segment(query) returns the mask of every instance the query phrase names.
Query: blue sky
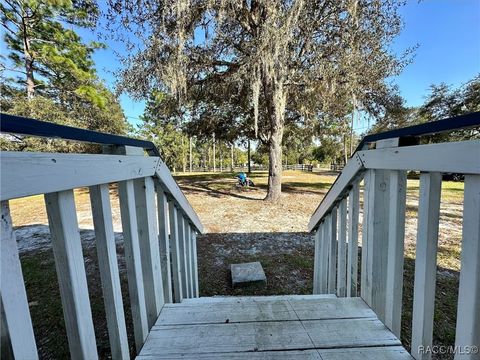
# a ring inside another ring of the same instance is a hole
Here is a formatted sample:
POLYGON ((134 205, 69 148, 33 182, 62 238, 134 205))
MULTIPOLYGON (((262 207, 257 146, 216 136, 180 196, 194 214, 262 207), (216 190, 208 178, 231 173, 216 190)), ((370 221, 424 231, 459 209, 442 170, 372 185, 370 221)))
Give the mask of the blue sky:
MULTIPOLYGON (((480 0, 424 0, 420 2, 416 0, 408 0, 406 6, 401 10, 405 23, 404 29, 393 45, 393 50, 400 54, 407 48, 419 44, 413 63, 407 66, 400 76, 393 79, 399 86, 402 96, 406 99, 408 106, 417 106, 422 103, 430 85, 443 82, 457 87, 480 73, 480 0)), ((107 42, 107 49, 97 51, 94 58, 99 76, 105 80, 110 88, 114 90, 115 80, 114 71, 119 68, 120 64, 114 53, 113 49, 121 53, 125 51, 120 43, 112 42, 107 42)), ((131 124, 137 124, 139 116, 143 114, 145 103, 133 100, 129 96, 124 94, 120 99, 122 107, 131 124)), ((81 29, 80 33, 85 41, 97 40, 96 35, 81 29)), ((360 133, 365 129, 366 124, 355 124, 360 133)), ((4 50, 3 42, 0 50, 4 50)))
POLYGON ((427 0, 420 2, 410 0, 402 10, 402 14, 405 22, 405 28, 396 41, 393 48, 399 52, 412 45, 419 44, 413 63, 407 66, 403 72, 396 80, 402 95, 410 106, 420 105, 430 84, 443 82, 457 86, 467 81, 480 72, 480 0, 427 0))
MULTIPOLYGON (((416 106, 422 103, 429 87, 433 83, 437 84, 443 82, 454 86, 458 86, 472 78, 480 72, 480 0, 426 0, 419 2, 415 0, 409 0, 406 6, 401 10, 405 23, 404 29, 393 45, 393 50, 399 54, 407 48, 419 44, 413 63, 405 68, 401 75, 393 79, 399 86, 402 95, 410 106, 416 106)), ((99 52, 94 56, 100 76, 113 86, 115 78, 110 72, 120 65, 113 54, 112 50, 104 50, 99 52)), ((137 119, 143 112, 145 103, 133 101, 126 95, 122 95, 121 102, 123 108, 131 123, 137 123, 137 119)), ((365 125, 357 124, 358 131, 363 129, 365 125)), ((119 44, 107 44, 117 48, 119 44)))

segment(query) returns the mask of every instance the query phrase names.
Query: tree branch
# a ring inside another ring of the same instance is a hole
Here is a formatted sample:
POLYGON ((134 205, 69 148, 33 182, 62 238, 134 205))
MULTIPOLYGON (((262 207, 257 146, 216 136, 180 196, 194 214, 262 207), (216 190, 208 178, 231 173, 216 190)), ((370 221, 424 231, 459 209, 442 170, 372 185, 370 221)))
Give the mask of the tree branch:
POLYGON ((2 66, 1 67, 0 71, 9 71, 16 72, 24 74, 26 74, 26 72, 24 71, 13 68, 9 68, 2 66))

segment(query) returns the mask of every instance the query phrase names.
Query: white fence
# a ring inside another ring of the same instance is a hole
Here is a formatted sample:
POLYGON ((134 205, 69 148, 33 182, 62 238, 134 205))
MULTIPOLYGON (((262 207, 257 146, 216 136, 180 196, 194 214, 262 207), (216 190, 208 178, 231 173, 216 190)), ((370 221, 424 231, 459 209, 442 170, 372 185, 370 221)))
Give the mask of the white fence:
POLYGON ((16 359, 34 359, 38 356, 15 237, 12 227, 8 200, 33 195, 44 194, 70 351, 72 358, 97 359, 97 351, 73 189, 89 187, 98 257, 112 357, 116 359, 130 359, 124 315, 108 185, 117 182, 120 204, 129 291, 136 349, 140 350, 164 303, 179 302, 184 298, 199 297, 197 263, 196 234, 204 231, 198 217, 160 158, 144 156, 143 149, 128 147, 109 148, 110 155, 94 155, 16 152, 2 152, 1 157, 1 185, 2 217, 1 240, 1 300, 6 330, 9 336, 13 355, 16 359))
MULTIPOLYGON (((358 238, 360 199, 360 181, 364 181, 360 295, 386 325, 399 337, 402 313, 402 298, 407 170, 421 171, 420 184, 414 286, 412 337, 412 355, 417 359, 428 359, 432 354, 419 352, 420 347, 432 346, 434 300, 435 296, 436 266, 442 173, 465 173, 461 265, 456 331, 456 345, 460 348, 480 344, 480 144, 479 140, 400 147, 393 140, 377 142, 376 149, 359 151, 351 158, 310 220, 309 229, 316 232, 315 241, 314 294, 332 293, 338 296, 357 296, 359 290, 357 274, 358 238)), ((478 354, 458 354, 455 359, 475 359, 478 354)))

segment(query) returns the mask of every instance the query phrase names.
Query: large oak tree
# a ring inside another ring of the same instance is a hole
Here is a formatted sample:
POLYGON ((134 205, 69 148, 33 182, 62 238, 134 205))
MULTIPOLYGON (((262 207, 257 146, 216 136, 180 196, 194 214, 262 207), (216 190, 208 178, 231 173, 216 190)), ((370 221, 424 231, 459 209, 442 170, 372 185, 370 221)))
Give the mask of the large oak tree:
MULTIPOLYGON (((342 112, 351 111, 351 103, 368 111, 375 109, 376 99, 389 91, 385 79, 397 73, 402 66, 402 60, 395 57, 389 50, 389 45, 401 28, 401 20, 398 14, 400 2, 396 0, 223 0, 109 0, 111 22, 121 24, 135 34, 122 74, 122 88, 139 98, 148 98, 149 93, 156 90, 168 91, 180 101, 190 101, 193 95, 217 87, 221 84, 237 84, 238 92, 249 89, 249 105, 252 109, 251 125, 256 135, 266 141, 269 151, 269 175, 267 200, 276 201, 281 195, 282 144, 286 117, 299 121, 322 119, 342 106, 342 112)), ((222 93, 226 104, 233 98, 229 93, 222 93)))

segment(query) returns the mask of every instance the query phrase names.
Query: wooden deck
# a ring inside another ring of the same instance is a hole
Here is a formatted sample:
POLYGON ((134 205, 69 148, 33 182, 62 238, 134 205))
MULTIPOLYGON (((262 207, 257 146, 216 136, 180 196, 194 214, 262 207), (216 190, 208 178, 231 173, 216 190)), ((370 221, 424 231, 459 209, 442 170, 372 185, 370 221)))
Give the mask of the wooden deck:
POLYGON ((317 295, 303 296, 238 297, 226 298, 206 298, 188 299, 178 304, 168 304, 164 306, 137 359, 223 359, 321 359, 326 360, 387 359, 412 359, 395 335, 390 332, 361 298, 337 298, 333 296, 317 295))

